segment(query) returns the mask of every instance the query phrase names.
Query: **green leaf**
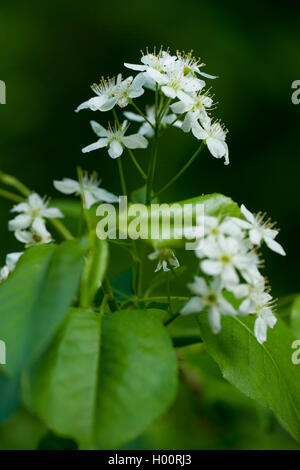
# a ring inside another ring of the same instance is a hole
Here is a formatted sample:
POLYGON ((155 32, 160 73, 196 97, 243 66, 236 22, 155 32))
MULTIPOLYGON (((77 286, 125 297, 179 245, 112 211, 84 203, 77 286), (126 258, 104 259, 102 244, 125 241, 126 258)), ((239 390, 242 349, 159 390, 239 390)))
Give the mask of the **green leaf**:
POLYGON ((81 448, 117 448, 137 436, 156 418, 162 414, 174 398, 177 379, 177 364, 169 336, 154 312, 141 310, 122 311, 104 316, 102 320, 100 315, 83 309, 72 309, 63 325, 29 381, 27 390, 30 406, 37 412, 53 431, 60 435, 73 438, 80 444, 81 448))
POLYGON ((36 449, 41 438, 46 430, 43 424, 39 420, 24 409, 20 409, 10 420, 0 425, 0 450, 34 450, 36 449))
MULTIPOLYGON (((155 207, 151 206, 151 213, 149 205, 147 208, 147 212, 141 213, 139 219, 140 225, 145 231, 148 226, 148 237, 144 239, 145 242, 153 244, 159 247, 183 247, 185 244, 185 240, 176 239, 174 235, 174 211, 183 217, 183 206, 189 204, 191 207, 191 214, 192 224, 196 224, 196 209, 197 205, 202 204, 204 205, 204 211, 205 215, 216 216, 230 216, 241 217, 241 213, 238 205, 229 198, 221 194, 214 193, 209 195, 204 195, 190 199, 173 203, 169 203, 168 206, 174 205, 170 215, 170 234, 168 233, 167 229, 163 223, 162 210, 159 206, 155 207), (156 220, 158 225, 159 237, 151 239, 151 220, 156 220)), ((135 218, 133 215, 127 218, 128 227, 135 218)), ((119 221, 117 220, 117 226, 119 221)))
POLYGON ((28 249, 21 258, 15 270, 8 279, 0 287, 0 325, 1 339, 6 342, 7 362, 4 370, 9 374, 18 374, 42 353, 48 345, 54 333, 66 314, 76 293, 82 268, 84 254, 87 248, 87 241, 84 239, 65 242, 58 246, 52 244, 35 247, 28 249))
POLYGON ((5 375, 0 372, 0 394, 1 398, 0 403, 0 423, 5 421, 19 408, 20 404, 19 389, 19 385, 18 381, 12 378, 5 375))
POLYGON ((300 294, 293 302, 291 310, 290 325, 296 338, 300 339, 300 294))
POLYGON ((96 234, 91 234, 90 239, 90 249, 84 269, 82 277, 80 294, 81 300, 80 305, 85 308, 90 306, 93 302, 97 291, 101 285, 107 269, 109 256, 109 251, 107 242, 104 240, 99 240, 96 236, 96 234))
POLYGON ((199 315, 200 333, 208 351, 218 364, 225 378, 248 396, 267 406, 272 410, 295 439, 300 443, 300 367, 293 364, 291 360, 292 350, 291 346, 294 340, 292 334, 286 325, 279 318, 273 329, 268 329, 268 339, 262 346, 258 343, 253 333, 254 319, 249 317, 244 318, 236 317, 222 317, 222 331, 216 335, 212 333, 205 314, 199 315))

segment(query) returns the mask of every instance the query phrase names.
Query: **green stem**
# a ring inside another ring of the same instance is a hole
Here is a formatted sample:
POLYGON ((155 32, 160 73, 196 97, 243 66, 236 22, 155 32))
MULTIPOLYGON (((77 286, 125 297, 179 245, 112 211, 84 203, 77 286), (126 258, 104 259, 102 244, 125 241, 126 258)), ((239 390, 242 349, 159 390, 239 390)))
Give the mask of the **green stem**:
POLYGON ((127 149, 130 156, 134 164, 141 175, 143 179, 147 180, 147 176, 146 174, 141 167, 134 156, 133 152, 129 149, 127 149))
MULTIPOLYGON (((140 302, 143 302, 148 303, 146 302, 168 303, 169 301, 167 297, 165 296, 156 296, 152 297, 144 297, 136 299, 137 300, 140 302)), ((174 302, 187 302, 189 299, 189 297, 174 296, 170 296, 170 299, 174 302)), ((134 299, 124 301, 123 305, 130 303, 134 301, 134 299)))
POLYGON ((0 189, 0 196, 11 201, 19 203, 19 202, 23 202, 24 200, 25 199, 18 195, 17 195, 12 192, 2 189, 0 189))
POLYGON ((11 175, 5 174, 4 172, 0 172, 0 181, 4 184, 12 187, 16 189, 22 194, 26 197, 28 197, 31 193, 30 189, 26 187, 23 183, 13 176, 11 175))
POLYGON ((168 307, 169 307, 168 309, 171 316, 172 314, 172 306, 171 302, 170 287, 170 278, 169 274, 170 274, 168 271, 167 276, 167 287, 168 303, 169 304, 168 307))
POLYGON ((158 119, 160 123, 163 118, 168 109, 170 104, 172 100, 172 98, 168 98, 164 104, 163 104, 162 108, 158 114, 158 119))
POLYGON ((118 164, 118 167, 120 176, 122 191, 124 196, 128 195, 127 194, 127 190, 125 180, 123 169, 122 161, 120 156, 117 160, 118 164))
POLYGON ((171 317, 165 322, 164 323, 165 326, 169 325, 172 322, 181 314, 178 312, 171 317))
POLYGON ((143 118, 154 130, 155 128, 155 127, 149 120, 143 111, 136 105, 132 99, 129 101, 130 103, 135 109, 143 118))
POLYGON ((204 142, 202 142, 198 148, 192 156, 180 171, 165 185, 154 195, 152 199, 153 199, 166 190, 180 178, 180 177, 189 167, 200 153, 202 150, 204 146, 204 142))
POLYGON ((67 240, 71 240, 74 238, 72 234, 59 219, 48 219, 49 222, 63 238, 67 240))
POLYGON ((119 306, 114 296, 114 294, 110 283, 106 276, 103 281, 102 286, 104 293, 105 294, 106 294, 108 299, 108 303, 112 312, 119 310, 120 310, 119 306))

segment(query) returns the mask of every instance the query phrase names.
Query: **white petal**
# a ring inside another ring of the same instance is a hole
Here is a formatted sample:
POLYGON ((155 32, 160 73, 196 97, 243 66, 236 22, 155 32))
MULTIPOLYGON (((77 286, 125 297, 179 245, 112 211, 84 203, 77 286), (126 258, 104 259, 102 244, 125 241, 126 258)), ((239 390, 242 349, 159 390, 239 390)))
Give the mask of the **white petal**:
POLYGON ((175 99, 177 95, 175 91, 172 87, 168 86, 162 86, 162 91, 167 97, 175 99))
POLYGON ((194 282, 188 284, 189 289, 194 293, 198 295, 204 296, 207 295, 208 291, 207 283, 206 282, 204 278, 200 277, 196 276, 198 277, 195 277, 194 282))
POLYGON ((174 113, 178 114, 182 114, 188 110, 190 106, 188 104, 181 101, 178 101, 170 106, 170 107, 174 113))
POLYGON ((255 218, 253 214, 246 208, 244 204, 242 204, 240 208, 240 209, 242 213, 245 217, 251 224, 255 224, 255 218))
POLYGON ((75 112, 79 112, 81 110, 86 109, 90 109, 94 111, 99 110, 105 101, 106 98, 103 96, 98 96, 92 98, 78 106, 75 112))
POLYGON ((123 113, 125 117, 131 121, 140 122, 144 122, 144 118, 138 114, 128 111, 126 111, 123 113))
POLYGON ((267 237, 264 237, 264 239, 268 247, 273 251, 284 256, 286 255, 285 251, 284 250, 280 244, 271 238, 267 237))
POLYGON ((146 70, 147 67, 145 65, 133 64, 128 63, 124 63, 124 66, 127 68, 138 71, 142 71, 146 70))
POLYGON ((123 142, 126 147, 130 149, 143 148, 147 148, 148 144, 148 142, 146 138, 143 135, 139 134, 133 134, 129 136, 125 136, 123 139, 123 142))
POLYGON ((30 207, 33 209, 40 209, 44 207, 44 203, 42 198, 36 193, 32 193, 28 198, 28 202, 30 207))
POLYGON ((13 252, 15 253, 11 253, 6 256, 6 263, 7 267, 11 270, 14 269, 18 261, 23 254, 23 252, 13 252))
POLYGON ((211 154, 216 158, 221 158, 225 156, 226 154, 226 144, 225 142, 215 138, 209 137, 206 139, 207 146, 211 154))
POLYGON ((84 193, 85 207, 88 209, 97 201, 93 195, 90 191, 91 190, 84 190, 83 193, 84 193))
POLYGON ((100 111, 105 112, 110 110, 117 104, 118 100, 118 98, 116 97, 114 98, 110 98, 106 99, 102 106, 101 105, 100 111))
POLYGON ((251 241, 254 245, 260 245, 260 244, 262 240, 262 235, 261 231, 255 228, 252 228, 249 233, 249 237, 251 241))
POLYGON ((15 232, 15 236, 17 239, 19 241, 23 243, 28 244, 32 241, 32 233, 28 231, 22 230, 15 232))
POLYGON ((145 78, 144 74, 138 74, 134 79, 131 85, 131 89, 135 89, 137 90, 143 87, 143 86, 145 82, 145 78))
POLYGON ((210 260, 205 260, 201 262, 201 268, 204 273, 215 276, 216 275, 220 274, 222 270, 222 265, 220 261, 210 260))
POLYGON ((50 234, 46 228, 45 222, 42 218, 38 217, 33 221, 32 226, 33 231, 42 237, 46 237, 51 235, 50 234))
POLYGON ((192 297, 185 305, 180 311, 181 314, 186 315, 194 313, 198 313, 202 312, 204 307, 204 303, 203 300, 198 297, 192 297))
POLYGON ((214 306, 210 309, 208 317, 209 323, 211 327, 213 333, 216 334, 220 332, 221 328, 221 315, 217 308, 214 306))
POLYGON ((107 146, 108 142, 108 139, 106 138, 101 138, 101 139, 94 143, 87 146, 82 149, 82 153, 85 153, 102 148, 107 146))
POLYGON ((28 212, 30 208, 27 202, 23 202, 14 206, 11 210, 11 212, 18 212, 16 213, 24 212, 28 212))
POLYGON ((219 76, 214 76, 210 74, 204 73, 206 72, 199 71, 198 73, 202 76, 206 78, 213 79, 219 78, 217 77, 219 76))
POLYGON ((146 72, 146 75, 150 78, 156 82, 161 85, 166 84, 168 81, 167 77, 158 71, 150 67, 149 67, 146 72))
POLYGON ((102 188, 94 188, 92 191, 92 192, 95 197, 97 201, 107 202, 111 202, 111 203, 120 201, 119 200, 119 197, 109 192, 102 188))
POLYGON ((267 326, 263 318, 259 317, 255 320, 254 331, 254 333, 259 343, 262 344, 266 341, 267 337, 267 326))
POLYGON ((116 140, 113 140, 110 144, 108 151, 110 157, 114 159, 118 158, 123 152, 123 148, 120 142, 116 140))
POLYGON ((225 315, 236 315, 237 312, 236 311, 232 305, 225 299, 221 296, 219 298, 219 306, 221 310, 221 313, 225 315))
POLYGON ((226 264, 224 268, 222 274, 222 279, 226 287, 229 288, 238 284, 239 282, 239 278, 234 268, 234 267, 229 264, 226 264))
POLYGON ((192 132, 195 137, 200 140, 205 140, 207 137, 207 131, 202 128, 198 122, 194 124, 192 128, 192 132))
POLYGON ((44 209, 41 212, 42 216, 43 216, 46 218, 63 218, 64 216, 61 211, 57 208, 50 208, 52 207, 44 209))
POLYGON ((0 271, 0 282, 1 282, 7 279, 10 273, 10 272, 7 266, 4 266, 0 271))
POLYGON ((13 219, 9 221, 8 226, 9 230, 12 231, 22 230, 28 228, 30 225, 31 221, 31 217, 28 215, 24 214, 20 214, 13 219))
POLYGON ((59 191, 65 194, 70 194, 78 192, 80 189, 80 185, 78 181, 72 179, 66 178, 65 178, 61 181, 55 180, 53 183, 55 188, 59 191))
POLYGON ((93 130, 98 137, 105 137, 107 136, 107 132, 105 128, 101 125, 95 121, 91 119, 90 124, 93 130))
POLYGON ((253 303, 250 298, 247 298, 240 304, 239 309, 239 310, 242 314, 247 315, 253 313, 255 313, 255 307, 253 303))

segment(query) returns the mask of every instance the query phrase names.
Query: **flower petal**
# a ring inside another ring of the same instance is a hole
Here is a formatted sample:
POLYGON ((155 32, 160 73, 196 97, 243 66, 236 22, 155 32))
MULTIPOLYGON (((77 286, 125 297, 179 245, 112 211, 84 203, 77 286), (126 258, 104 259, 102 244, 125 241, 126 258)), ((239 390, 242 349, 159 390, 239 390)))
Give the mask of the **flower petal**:
POLYGON ((148 142, 146 138, 142 135, 137 133, 138 134, 133 134, 129 136, 126 136, 123 138, 123 142, 126 147, 130 149, 143 148, 147 148, 148 144, 148 142))
POLYGON ((108 151, 110 157, 114 159, 120 157, 123 152, 123 148, 120 142, 116 140, 113 140, 110 144, 108 151))
POLYGON ((202 312, 204 308, 204 304, 203 300, 198 297, 194 296, 196 297, 192 297, 184 306, 180 311, 181 314, 185 315, 202 312))
POLYGON ((13 219, 9 221, 8 226, 9 230, 12 231, 22 230, 27 228, 30 226, 31 220, 31 216, 29 215, 24 214, 20 214, 13 219))
POLYGON ((66 178, 64 178, 64 179, 60 181, 56 180, 53 182, 55 188, 59 191, 65 194, 72 194, 78 192, 80 189, 80 185, 78 181, 72 179, 66 178))
POLYGON ((277 242, 271 238, 265 236, 264 239, 268 247, 273 251, 285 257, 286 253, 281 245, 277 242))
POLYGON ((101 138, 96 142, 87 146, 82 149, 82 153, 85 153, 102 148, 107 146, 108 142, 108 139, 106 138, 101 138))

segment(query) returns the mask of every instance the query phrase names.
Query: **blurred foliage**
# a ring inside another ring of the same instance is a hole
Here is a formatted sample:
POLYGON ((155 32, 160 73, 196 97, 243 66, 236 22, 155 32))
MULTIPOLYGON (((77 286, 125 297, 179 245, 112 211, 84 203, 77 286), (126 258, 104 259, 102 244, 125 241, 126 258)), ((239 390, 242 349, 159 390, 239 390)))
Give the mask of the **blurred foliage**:
MULTIPOLYGON (((282 5, 256 0, 246 9, 245 4, 232 0, 225 2, 188 0, 183 4, 173 0, 128 3, 117 0, 113 3, 90 0, 86 2, 46 2, 15 0, 1 3, 0 28, 1 52, 1 77, 7 85, 7 104, 0 107, 0 169, 14 174, 39 193, 57 197, 51 181, 65 176, 74 177, 76 164, 98 171, 106 188, 116 193, 121 190, 115 162, 102 151, 83 157, 80 150, 94 139, 87 120, 95 118, 106 124, 107 115, 96 116, 90 111, 74 114, 75 107, 91 95, 89 86, 103 75, 112 75, 120 72, 130 75, 122 65, 124 61, 138 62, 140 49, 162 44, 173 49, 193 50, 208 64, 205 71, 221 76, 213 84, 219 106, 217 114, 231 131, 228 137, 231 165, 227 167, 204 152, 177 184, 163 195, 162 200, 180 200, 206 193, 220 192, 245 205, 252 211, 265 210, 282 228, 280 239, 288 254, 286 259, 267 252, 267 274, 271 280, 275 297, 299 292, 298 227, 299 213, 297 193, 300 166, 298 137, 300 107, 291 103, 291 82, 300 78, 299 33, 299 5, 283 9, 282 5)), ((137 440, 129 444, 125 448, 198 449, 292 449, 300 447, 281 428, 271 413, 242 395, 222 378, 218 368, 205 352, 199 355, 198 346, 180 349, 181 377, 180 394, 170 411, 155 423, 137 440)), ((74 448, 75 443, 49 433, 39 421, 20 408, 12 417, 1 415, 0 434, 0 448, 74 448)), ((160 148, 159 164, 155 185, 157 189, 179 169, 194 149, 196 141, 174 129, 160 148)), ((110 276, 129 268, 132 262, 126 251, 116 246, 110 261, 110 276)), ((1 263, 7 252, 20 249, 20 245, 7 230, 6 222, 0 226, 1 263)), ((138 189, 142 184, 129 159, 123 157, 130 190, 138 189)), ((15 384, 9 383, 5 389, 12 394, 11 413, 18 404, 15 384)), ((173 283, 177 293, 190 275, 187 271, 173 283)), ((0 200, 1 213, 7 221, 11 203, 0 200)), ((147 152, 136 152, 144 166, 148 157, 147 152)), ((295 303, 293 318, 297 322, 299 308, 295 303)), ((147 103, 147 95, 139 101, 147 103)), ((149 262, 149 272, 154 268, 149 262)))

